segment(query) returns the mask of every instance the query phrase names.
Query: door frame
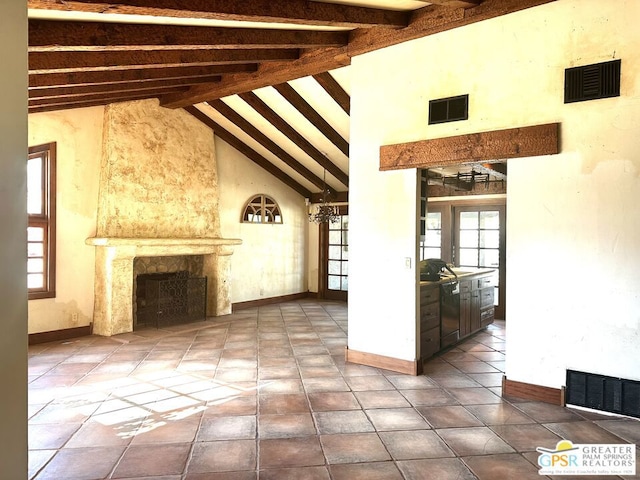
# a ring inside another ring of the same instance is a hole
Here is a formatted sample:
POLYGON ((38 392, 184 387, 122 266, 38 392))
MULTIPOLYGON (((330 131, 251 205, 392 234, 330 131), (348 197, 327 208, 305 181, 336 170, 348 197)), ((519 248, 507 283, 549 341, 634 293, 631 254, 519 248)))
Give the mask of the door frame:
POLYGON ((457 221, 455 209, 460 207, 465 208, 477 208, 482 211, 486 207, 495 207, 500 210, 501 214, 500 235, 500 265, 498 269, 500 281, 498 292, 499 292, 498 305, 496 308, 496 318, 502 320, 506 319, 506 235, 506 197, 502 197, 488 198, 484 197, 477 198, 469 197, 467 198, 458 200, 430 201, 427 198, 427 212, 432 211, 439 211, 442 216, 442 223, 443 227, 448 223, 449 228, 443 228, 442 234, 442 258, 446 261, 453 263, 453 246, 458 236, 457 225, 457 221))
MULTIPOLYGON (((323 223, 319 225, 319 242, 318 295, 319 299, 325 299, 347 301, 348 299, 348 291, 344 291, 330 290, 328 287, 328 260, 329 238, 329 223, 323 223)), ((338 211, 340 215, 348 215, 348 205, 338 205, 338 211)))

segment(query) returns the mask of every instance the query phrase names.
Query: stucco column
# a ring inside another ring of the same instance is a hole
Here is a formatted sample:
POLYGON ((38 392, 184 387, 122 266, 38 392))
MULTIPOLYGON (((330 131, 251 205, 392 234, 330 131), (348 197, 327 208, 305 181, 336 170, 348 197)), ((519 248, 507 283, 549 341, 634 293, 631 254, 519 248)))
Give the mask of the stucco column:
POLYGON ((133 270, 134 248, 128 255, 125 249, 120 248, 117 252, 115 247, 105 247, 96 249, 96 272, 94 293, 95 297, 93 334, 109 336, 132 331, 133 323, 131 284, 133 277, 133 270))
POLYGON ((229 280, 231 276, 231 255, 234 251, 228 247, 219 247, 216 253, 204 256, 203 269, 203 273, 207 278, 207 316, 215 316, 226 315, 232 313, 231 292, 230 290, 231 286, 229 280))

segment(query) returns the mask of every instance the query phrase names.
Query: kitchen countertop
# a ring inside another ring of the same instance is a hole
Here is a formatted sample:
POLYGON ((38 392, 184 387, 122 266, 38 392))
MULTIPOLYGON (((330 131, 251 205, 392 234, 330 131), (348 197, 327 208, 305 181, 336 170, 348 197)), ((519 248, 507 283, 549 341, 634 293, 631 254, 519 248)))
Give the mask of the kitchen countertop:
MULTIPOLYGON (((487 268, 454 268, 452 269, 457 275, 457 279, 458 281, 470 279, 476 276, 485 275, 489 274, 495 271, 495 269, 487 268)), ((420 285, 437 285, 450 283, 456 281, 456 277, 455 277, 445 270, 445 274, 441 274, 441 279, 437 281, 420 281, 420 285)))

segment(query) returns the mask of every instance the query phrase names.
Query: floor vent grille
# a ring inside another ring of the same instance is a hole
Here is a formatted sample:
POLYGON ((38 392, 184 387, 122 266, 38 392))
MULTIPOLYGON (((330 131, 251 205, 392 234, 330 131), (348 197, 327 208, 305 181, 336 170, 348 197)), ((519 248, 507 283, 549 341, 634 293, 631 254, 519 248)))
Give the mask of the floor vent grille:
POLYGON ((566 387, 566 403, 598 410, 640 418, 640 381, 631 380, 576 371, 567 370, 566 387))
POLYGON ((613 61, 565 69, 565 96, 564 103, 571 103, 603 98, 615 97, 620 95, 621 61, 619 59, 613 61))

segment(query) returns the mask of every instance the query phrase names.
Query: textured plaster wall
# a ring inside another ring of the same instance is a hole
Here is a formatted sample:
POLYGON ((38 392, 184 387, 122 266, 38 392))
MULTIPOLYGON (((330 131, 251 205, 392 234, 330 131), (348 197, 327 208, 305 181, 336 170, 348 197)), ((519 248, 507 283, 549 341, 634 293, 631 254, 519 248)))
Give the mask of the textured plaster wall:
POLYGON ((306 242, 309 228, 304 198, 256 165, 220 139, 216 138, 216 152, 219 180, 221 231, 224 237, 242 239, 242 245, 234 247, 234 253, 231 257, 231 290, 233 303, 304 292, 308 291, 307 272, 307 247, 306 242), (256 194, 265 194, 277 201, 283 216, 283 224, 250 224, 240 223, 245 203, 256 194))
POLYGON ((640 210, 636 207, 640 192, 640 143, 637 133, 640 123, 640 65, 637 54, 640 35, 634 20, 640 16, 640 3, 635 1, 563 0, 353 58, 351 77, 350 250, 349 348, 405 359, 415 358, 415 268, 404 269, 404 257, 415 257, 415 170, 379 172, 379 145, 551 122, 562 122, 561 155, 509 160, 509 188, 507 196, 507 376, 513 380, 560 388, 567 368, 638 379, 640 370, 640 248, 640 210), (563 105, 564 68, 622 57, 622 97, 576 104, 563 105), (429 99, 469 93, 469 121, 428 126, 429 99))
POLYGON ((37 145, 55 141, 57 145, 57 205, 56 298, 29 300, 29 333, 48 331, 88 325, 93 320, 93 283, 95 268, 95 248, 85 245, 85 239, 94 235, 96 226, 96 216, 98 197, 98 186, 102 153, 103 107, 94 107, 83 109, 29 115, 29 145, 37 145))
POLYGON ((105 110, 104 145, 97 230, 97 237, 171 238, 220 237, 216 165, 213 134, 210 129, 181 109, 173 110, 159 107, 157 100, 141 101, 108 105, 105 110))

